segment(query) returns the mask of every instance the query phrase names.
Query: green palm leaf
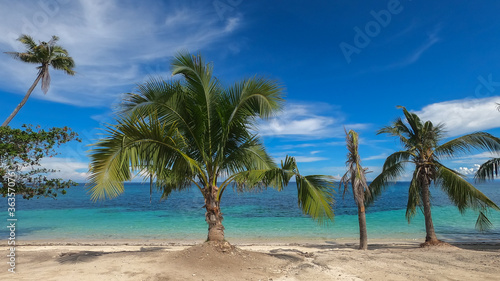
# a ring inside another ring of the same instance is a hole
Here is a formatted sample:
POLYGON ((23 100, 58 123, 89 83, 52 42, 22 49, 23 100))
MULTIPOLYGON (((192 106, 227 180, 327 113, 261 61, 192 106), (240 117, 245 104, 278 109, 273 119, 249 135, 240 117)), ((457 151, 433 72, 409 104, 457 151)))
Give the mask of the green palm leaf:
POLYGON ((492 158, 481 165, 475 175, 475 180, 477 181, 492 180, 499 175, 500 168, 500 158, 492 158))

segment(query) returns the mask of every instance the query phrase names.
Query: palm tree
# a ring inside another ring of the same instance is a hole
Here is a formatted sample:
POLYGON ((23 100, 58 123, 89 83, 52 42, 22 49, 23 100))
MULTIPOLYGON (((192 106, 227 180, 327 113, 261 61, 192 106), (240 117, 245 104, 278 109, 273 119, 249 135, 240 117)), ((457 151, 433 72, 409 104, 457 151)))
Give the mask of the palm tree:
POLYGON ((1 127, 7 126, 27 101, 32 92, 41 79, 41 88, 45 95, 50 87, 50 80, 49 66, 51 66, 57 70, 62 70, 69 75, 74 75, 75 73, 73 69, 75 65, 73 59, 68 54, 67 50, 56 44, 59 39, 57 36, 53 36, 49 42, 41 42, 37 45, 33 39, 33 38, 27 35, 22 35, 17 39, 26 46, 26 52, 5 52, 14 58, 28 63, 41 64, 37 67, 38 71, 38 75, 21 102, 4 122, 1 127))
POLYGON ((117 124, 108 126, 106 136, 96 143, 91 151, 90 190, 93 200, 115 197, 123 191, 123 182, 131 179, 135 170, 145 177, 155 176, 156 186, 162 190, 164 199, 173 191, 196 186, 204 197, 206 210, 205 217, 208 224, 208 241, 224 241, 224 227, 222 223, 221 200, 226 189, 231 184, 242 191, 270 186, 281 191, 295 175, 298 193, 298 204, 302 211, 320 222, 333 218, 331 178, 326 176, 301 176, 294 157, 286 157, 279 168, 269 156, 254 129, 257 118, 266 118, 276 113, 282 106, 282 89, 277 82, 257 76, 239 81, 226 88, 212 75, 213 69, 212 64, 205 64, 202 57, 181 52, 172 61, 172 73, 182 75, 182 80, 164 80, 157 78, 138 86, 138 93, 128 93, 122 111, 116 119, 117 124))
POLYGON ((463 214, 468 207, 480 212, 475 227, 482 230, 492 225, 484 212, 489 208, 500 210, 498 206, 466 180, 461 174, 447 167, 441 163, 441 158, 450 158, 457 155, 469 152, 473 149, 484 149, 490 151, 500 151, 500 139, 484 132, 478 132, 462 136, 440 144, 439 143, 443 138, 443 124, 434 126, 431 121, 422 122, 416 114, 407 112, 406 108, 402 107, 406 119, 406 123, 399 118, 389 126, 379 129, 378 134, 385 133, 399 138, 404 149, 394 153, 387 158, 383 166, 383 171, 378 175, 369 186, 373 196, 369 198, 368 203, 372 202, 389 182, 398 179, 404 172, 405 164, 411 163, 416 166, 410 183, 406 215, 408 222, 415 215, 417 206, 422 207, 425 220, 426 236, 425 243, 421 246, 433 245, 441 243, 436 236, 431 215, 430 186, 432 182, 443 190, 463 214))
POLYGON ((354 200, 358 209, 358 216, 360 236, 360 244, 359 249, 363 250, 367 250, 367 233, 365 211, 365 193, 368 197, 371 193, 367 184, 365 173, 366 174, 368 169, 364 169, 361 165, 361 161, 358 149, 359 143, 358 134, 352 130, 346 133, 346 142, 348 151, 346 164, 347 168, 347 172, 343 176, 340 181, 339 188, 341 190, 344 185, 344 196, 350 184, 353 192, 354 200))

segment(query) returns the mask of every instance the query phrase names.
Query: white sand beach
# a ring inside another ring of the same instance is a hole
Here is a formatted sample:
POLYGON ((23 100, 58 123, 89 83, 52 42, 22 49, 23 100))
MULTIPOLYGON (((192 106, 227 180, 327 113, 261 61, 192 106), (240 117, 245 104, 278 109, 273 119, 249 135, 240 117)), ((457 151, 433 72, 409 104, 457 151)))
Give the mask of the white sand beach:
MULTIPOLYGON (((234 243, 235 248, 229 250, 211 247, 203 243, 177 243, 133 241, 54 242, 42 241, 21 242, 16 248, 16 273, 7 272, 8 264, 2 261, 0 280, 192 280, 386 280, 498 280, 500 273, 500 243, 455 244, 448 246, 429 248, 420 248, 418 242, 397 241, 393 242, 381 241, 370 241, 369 250, 359 251, 355 242, 342 241, 338 242, 306 243, 234 243)), ((1 252, 5 253, 9 250, 4 245, 1 252)))

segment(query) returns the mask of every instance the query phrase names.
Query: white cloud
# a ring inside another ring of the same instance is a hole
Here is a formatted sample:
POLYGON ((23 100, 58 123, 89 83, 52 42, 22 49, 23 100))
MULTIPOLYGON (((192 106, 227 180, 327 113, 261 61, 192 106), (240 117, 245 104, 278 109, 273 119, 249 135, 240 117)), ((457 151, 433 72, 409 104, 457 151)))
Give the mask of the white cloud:
POLYGON ((65 180, 72 180, 76 182, 85 182, 87 179, 88 163, 84 162, 80 162, 74 159, 68 158, 53 157, 51 158, 46 158, 42 159, 41 164, 44 168, 51 169, 58 171, 59 172, 51 173, 51 177, 58 178, 62 178, 65 180))
POLYGON ((314 162, 328 160, 330 159, 323 157, 319 157, 301 156, 296 156, 295 158, 298 164, 299 163, 314 162))
MULTIPOLYGON (((168 74, 168 58, 181 50, 197 51, 225 39, 241 25, 241 17, 232 17, 224 22, 220 21, 211 5, 188 6, 179 2, 127 2, 91 0, 71 1, 44 0, 35 2, 21 1, 12 1, 2 2, 0 10, 0 34, 4 34, 0 39, 0 51, 23 51, 23 46, 15 40, 21 33, 31 34, 35 40, 47 40, 53 35, 58 35, 60 39, 59 44, 66 48, 75 61, 77 74, 73 77, 69 77, 59 71, 51 71, 52 79, 51 89, 45 97, 38 89, 32 94, 36 98, 83 106, 105 106, 117 100, 119 94, 130 91, 148 74, 168 74), (157 72, 151 73, 151 65, 156 65, 157 72)), ((5 56, 0 61, 0 70, 3 74, 0 78, 1 90, 18 93, 23 95, 37 75, 35 66, 13 60, 5 56)))
POLYGON ((474 175, 476 173, 480 166, 479 164, 475 164, 474 166, 470 168, 466 167, 460 167, 457 169, 454 170, 462 174, 467 176, 470 175, 474 175))
POLYGON ((288 136, 301 137, 310 139, 334 137, 342 137, 344 133, 343 126, 357 130, 366 128, 367 124, 344 124, 344 118, 340 117, 332 117, 332 111, 329 105, 322 103, 313 103, 309 104, 305 103, 289 103, 279 115, 269 120, 260 122, 258 129, 259 134, 263 136, 288 136), (324 111, 326 115, 320 115, 324 111))
POLYGON ((388 155, 387 153, 382 153, 382 154, 371 156, 364 158, 362 158, 363 161, 376 160, 381 159, 385 159, 389 156, 388 155))
POLYGON ((463 156, 455 158, 451 161, 449 162, 456 164, 474 164, 479 162, 482 163, 486 162, 488 159, 492 158, 496 158, 500 156, 498 153, 495 153, 486 151, 481 153, 471 155, 463 156))
POLYGON ((500 96, 479 99, 469 99, 455 100, 426 105, 422 110, 414 112, 419 116, 422 121, 430 120, 435 124, 444 123, 447 136, 451 137, 474 132, 496 128, 500 127, 500 114, 496 109, 496 102, 500 102, 500 96))
POLYGON ((400 62, 392 66, 394 67, 399 66, 404 66, 412 64, 419 60, 423 53, 426 51, 438 42, 440 41, 440 39, 437 35, 440 29, 439 27, 438 27, 429 35, 425 42, 421 45, 415 50, 410 55, 400 62))

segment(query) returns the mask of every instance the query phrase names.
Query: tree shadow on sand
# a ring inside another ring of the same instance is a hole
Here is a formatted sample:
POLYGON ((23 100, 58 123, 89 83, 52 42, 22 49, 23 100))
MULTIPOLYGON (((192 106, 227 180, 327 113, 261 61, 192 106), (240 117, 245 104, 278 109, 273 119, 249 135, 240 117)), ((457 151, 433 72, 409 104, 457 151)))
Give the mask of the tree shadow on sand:
POLYGON ((57 260, 60 264, 72 264, 90 262, 97 259, 101 256, 109 254, 124 253, 151 252, 160 251, 167 248, 163 247, 149 247, 147 248, 141 247, 139 251, 118 251, 114 252, 94 251, 84 251, 64 253, 60 254, 57 260))

